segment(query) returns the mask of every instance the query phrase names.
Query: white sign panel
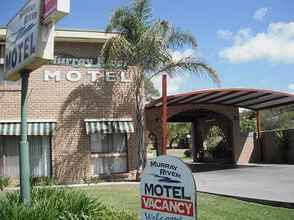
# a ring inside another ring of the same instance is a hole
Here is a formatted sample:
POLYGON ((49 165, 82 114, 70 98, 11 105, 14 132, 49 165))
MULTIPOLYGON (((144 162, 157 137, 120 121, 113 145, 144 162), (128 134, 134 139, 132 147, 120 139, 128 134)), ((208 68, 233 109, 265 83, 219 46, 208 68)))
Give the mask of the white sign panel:
POLYGON ((196 208, 197 207, 196 202, 197 201, 196 194, 196 186, 193 175, 188 167, 180 160, 171 156, 160 156, 148 162, 148 163, 144 170, 140 185, 141 207, 141 220, 195 220, 197 215, 196 208))
POLYGON ((54 29, 53 25, 41 25, 42 13, 42 0, 30 0, 25 5, 7 25, 6 43, 5 54, 5 78, 9 80, 17 80, 20 76, 20 71, 25 70, 33 70, 38 68, 48 60, 53 59, 54 29))

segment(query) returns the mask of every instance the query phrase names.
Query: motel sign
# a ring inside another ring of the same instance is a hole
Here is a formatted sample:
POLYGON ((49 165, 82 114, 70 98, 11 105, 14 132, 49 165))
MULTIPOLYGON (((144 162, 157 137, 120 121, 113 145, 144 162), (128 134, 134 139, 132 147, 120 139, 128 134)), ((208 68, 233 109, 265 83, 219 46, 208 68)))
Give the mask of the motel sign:
POLYGON ((25 70, 28 71, 32 71, 54 59, 54 27, 56 22, 69 13, 70 1, 68 0, 29 0, 25 5, 16 15, 15 17, 11 19, 7 25, 5 56, 5 79, 10 80, 18 80, 21 76, 21 72, 25 70))
POLYGON ((148 164, 144 170, 140 186, 141 198, 141 220, 165 219, 172 220, 195 220, 197 216, 196 207, 196 186, 193 175, 187 166, 180 160, 174 157, 168 156, 160 156, 148 162, 148 164))
POLYGON ((43 5, 41 0, 30 0, 26 4, 7 25, 6 43, 5 54, 5 78, 9 80, 18 80, 20 77, 20 72, 24 69, 31 71, 41 66, 46 61, 53 59, 54 29, 54 25, 50 24, 46 25, 42 25, 42 7, 43 5))

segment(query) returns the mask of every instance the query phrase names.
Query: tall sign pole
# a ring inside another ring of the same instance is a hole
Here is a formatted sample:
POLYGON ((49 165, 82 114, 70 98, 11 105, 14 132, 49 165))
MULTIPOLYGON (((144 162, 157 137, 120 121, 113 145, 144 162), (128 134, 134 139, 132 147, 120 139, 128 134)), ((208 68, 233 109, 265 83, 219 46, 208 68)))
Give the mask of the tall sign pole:
POLYGON ((167 137, 168 139, 167 132, 167 75, 165 74, 163 75, 162 76, 162 154, 165 155, 166 155, 167 151, 167 137))
POLYGON ((27 121, 28 115, 28 94, 29 76, 32 72, 48 62, 49 60, 53 60, 54 54, 54 24, 63 17, 69 13, 70 0, 29 0, 8 23, 7 28, 5 48, 5 66, 4 79, 14 81, 21 79, 21 139, 19 147, 20 189, 22 202, 29 205, 31 204, 30 167, 30 162, 28 136, 28 125, 27 121))
POLYGON ((30 178, 30 164, 28 136, 28 127, 27 123, 28 107, 28 84, 29 74, 31 74, 27 71, 24 71, 21 75, 21 140, 19 149, 20 155, 19 159, 20 171, 20 190, 22 201, 26 204, 30 204, 31 202, 31 196, 30 191, 31 193, 30 178))

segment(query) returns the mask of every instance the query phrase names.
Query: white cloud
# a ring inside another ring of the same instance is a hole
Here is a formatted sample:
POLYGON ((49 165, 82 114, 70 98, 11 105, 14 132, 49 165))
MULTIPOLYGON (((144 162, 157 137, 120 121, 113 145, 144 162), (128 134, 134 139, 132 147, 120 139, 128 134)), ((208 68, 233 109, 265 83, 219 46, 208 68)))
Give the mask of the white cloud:
POLYGON ((239 45, 244 43, 250 39, 251 35, 252 32, 250 28, 243 28, 245 29, 240 29, 234 36, 233 38, 236 45, 237 44, 239 45))
POLYGON ((218 30, 217 33, 218 38, 225 40, 231 40, 233 37, 233 32, 232 32, 228 30, 218 30))
POLYGON ((294 83, 292 83, 288 85, 288 89, 293 90, 294 90, 294 83))
MULTIPOLYGON (((167 76, 167 89, 168 95, 173 95, 181 92, 181 89, 187 80, 188 80, 187 77, 183 76, 177 76, 170 78, 172 77, 167 76)), ((160 93, 161 95, 162 91, 162 87, 161 89, 162 77, 160 76, 153 78, 152 81, 155 87, 160 93)))
POLYGON ((263 7, 265 8, 261 8, 255 11, 253 17, 254 19, 258 21, 262 21, 267 14, 268 14, 269 10, 269 8, 263 7))
POLYGON ((222 49, 219 54, 221 58, 223 58, 233 63, 238 63, 247 62, 255 60, 266 60, 279 63, 294 63, 294 22, 284 23, 286 22, 280 22, 276 23, 271 23, 268 27, 266 32, 259 33, 254 36, 253 37, 250 28, 239 30, 234 36, 233 46, 222 49))

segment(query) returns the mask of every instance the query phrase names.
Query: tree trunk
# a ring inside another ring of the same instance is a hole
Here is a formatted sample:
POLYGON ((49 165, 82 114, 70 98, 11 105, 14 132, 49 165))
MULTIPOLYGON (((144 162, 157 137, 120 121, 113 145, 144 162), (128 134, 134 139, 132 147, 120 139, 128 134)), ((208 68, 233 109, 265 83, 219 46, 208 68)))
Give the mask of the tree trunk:
POLYGON ((138 156, 138 163, 136 175, 136 179, 139 180, 144 168, 146 164, 146 150, 144 144, 144 112, 145 104, 143 82, 143 73, 138 72, 136 82, 135 89, 136 109, 136 144, 138 151, 137 150, 138 156))

